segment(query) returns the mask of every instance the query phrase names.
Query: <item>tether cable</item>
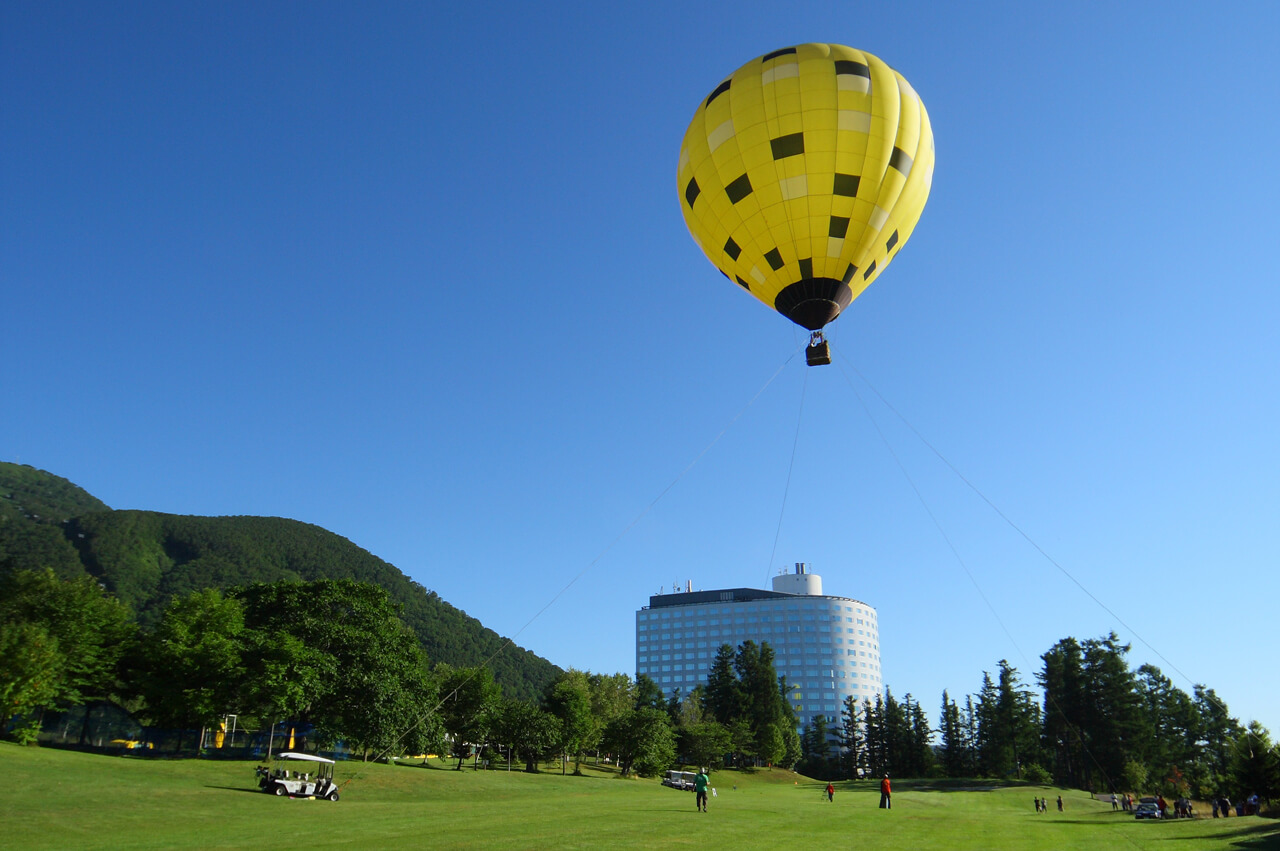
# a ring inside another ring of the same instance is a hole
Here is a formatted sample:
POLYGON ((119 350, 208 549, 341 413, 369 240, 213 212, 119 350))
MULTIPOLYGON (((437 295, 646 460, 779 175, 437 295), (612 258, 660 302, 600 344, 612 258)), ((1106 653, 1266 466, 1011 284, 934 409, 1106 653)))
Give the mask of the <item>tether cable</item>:
POLYGON ((972 491, 1002 520, 1021 537, 1042 557, 1059 571, 1090 599, 1137 639, 1185 681, 1193 685, 1198 685, 1082 583, 1068 570, 1044 549, 989 498, 945 456, 895 407, 873 385, 852 363, 848 365, 884 405, 962 482, 972 491))
MULTIPOLYGON (((988 497, 945 456, 894 406, 890 403, 854 364, 850 362, 849 366, 885 406, 962 482, 980 498, 988 507, 1022 538, 1043 558, 1057 569, 1101 609, 1106 612, 1138 641, 1162 661, 1187 684, 1191 685, 1193 689, 1204 684, 1197 683, 1161 652, 1085 586, 1069 571, 1045 550, 988 497)), ((1217 706, 1230 720, 1230 709, 1211 689, 1205 688, 1202 692, 1205 700, 1217 706)), ((1256 742, 1256 736, 1247 725, 1242 725, 1244 733, 1252 742, 1256 742)))
MULTIPOLYGON (((844 360, 841 356, 840 363, 841 373, 884 446, 930 519, 994 619, 1029 669, 1032 662, 1010 631, 971 570, 895 451, 871 411, 844 369, 844 360)), ((1069 721, 1061 705, 1046 689, 1045 696, 1061 716, 1068 731, 1073 734, 1081 749, 1096 769, 1108 788, 1115 788, 1110 776, 1087 745, 1079 729, 1069 721)), ((1124 835, 1127 842, 1138 848, 1144 847, 1131 837, 1124 835)), ((912 428, 913 432, 923 441, 922 437, 912 428)), ((883 401, 883 396, 876 394, 883 401)))
MULTIPOLYGON (((774 371, 763 384, 706 445, 607 545, 576 574, 516 632, 504 639, 503 643, 477 666, 471 666, 477 670, 488 666, 490 662, 514 644, 515 640, 549 609, 578 581, 595 566, 676 487, 758 400, 782 372, 801 351, 797 348, 774 371)), ((478 674, 474 672, 430 708, 424 712, 387 747, 374 758, 374 762, 384 759, 411 733, 452 698, 478 674)), ((361 772, 357 772, 339 787, 342 788, 360 776, 361 772)))
POLYGON ((768 564, 765 585, 768 586, 772 575, 773 565, 782 527, 797 453, 797 449, 800 436, 806 397, 809 371, 805 369, 796 426, 791 455, 784 487, 777 526, 768 564))

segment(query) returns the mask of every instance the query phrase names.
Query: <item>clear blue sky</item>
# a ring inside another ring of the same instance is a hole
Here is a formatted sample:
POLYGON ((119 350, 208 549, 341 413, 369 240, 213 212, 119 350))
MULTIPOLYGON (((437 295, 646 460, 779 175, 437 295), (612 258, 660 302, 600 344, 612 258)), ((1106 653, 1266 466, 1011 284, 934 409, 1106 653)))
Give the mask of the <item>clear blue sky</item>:
POLYGON ((1277 599, 1280 263, 1277 259, 1280 7, 1275 4, 683 3, 610 4, 6 3, 0 9, 0 288, 4 333, 0 456, 64 475, 115 507, 210 515, 269 514, 316 523, 352 539, 503 634, 513 634, 576 576, 583 575, 517 639, 558 664, 606 672, 634 670, 634 611, 662 586, 759 587, 781 566, 808 561, 831 593, 859 598, 879 608, 886 682, 936 712, 942 690, 970 694, 1003 657, 1032 679, 1042 653, 1061 637, 1095 638, 1113 629, 1189 692, 1194 680, 1213 686, 1238 716, 1280 728, 1280 686, 1273 669, 1277 599), (675 174, 680 139, 698 101, 745 60, 805 40, 844 43, 876 53, 908 77, 930 111, 938 151, 932 195, 914 236, 890 270, 831 327, 837 365, 808 370, 795 358, 741 418, 733 418, 804 341, 800 330, 727 283, 701 256, 681 220, 675 174), (1101 608, 970 492, 856 377, 859 373, 1013 521, 1124 622, 1101 608), (679 474, 727 426, 724 435, 683 478, 679 474))

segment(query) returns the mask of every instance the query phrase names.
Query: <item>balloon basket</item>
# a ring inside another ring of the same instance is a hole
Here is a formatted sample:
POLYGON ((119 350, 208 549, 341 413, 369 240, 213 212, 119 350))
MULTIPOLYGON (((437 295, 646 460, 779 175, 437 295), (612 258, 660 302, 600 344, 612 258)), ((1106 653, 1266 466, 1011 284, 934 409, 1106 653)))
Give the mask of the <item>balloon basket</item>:
POLYGON ((829 344, 822 336, 820 332, 814 332, 806 349, 806 361, 808 366, 829 365, 831 360, 829 344))

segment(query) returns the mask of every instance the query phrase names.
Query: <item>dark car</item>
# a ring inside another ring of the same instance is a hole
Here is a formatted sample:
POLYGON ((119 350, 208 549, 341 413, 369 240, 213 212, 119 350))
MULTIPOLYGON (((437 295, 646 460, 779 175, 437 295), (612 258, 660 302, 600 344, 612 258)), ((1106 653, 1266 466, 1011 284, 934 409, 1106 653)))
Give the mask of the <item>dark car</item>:
POLYGON ((1160 819, 1161 815, 1158 806, 1157 799, 1153 797, 1143 797, 1135 808, 1134 815, 1135 819, 1160 819))

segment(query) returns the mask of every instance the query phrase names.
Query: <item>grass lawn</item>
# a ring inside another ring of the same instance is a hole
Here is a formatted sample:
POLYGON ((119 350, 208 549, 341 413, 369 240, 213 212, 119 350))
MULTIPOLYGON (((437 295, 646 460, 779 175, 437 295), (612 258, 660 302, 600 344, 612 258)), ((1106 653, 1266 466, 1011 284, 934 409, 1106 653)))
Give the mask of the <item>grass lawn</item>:
POLYGON ((664 788, 655 780, 624 780, 607 771, 588 769, 586 777, 498 772, 451 771, 447 763, 432 761, 431 767, 339 764, 336 778, 346 782, 340 802, 277 799, 255 791, 252 763, 203 760, 142 760, 0 744, 0 764, 5 790, 0 799, 0 848, 51 849, 287 848, 350 845, 373 848, 648 849, 659 847, 722 849, 837 846, 864 849, 1043 849, 1047 851, 1118 849, 1280 849, 1280 821, 1256 817, 1139 823, 1080 792, 1042 787, 896 782, 892 811, 878 810, 878 788, 874 782, 838 783, 834 804, 826 802, 822 784, 782 770, 712 773, 717 793, 705 814, 695 812, 692 794, 664 788), (1034 813, 1032 796, 1063 794, 1066 812, 1034 813))

